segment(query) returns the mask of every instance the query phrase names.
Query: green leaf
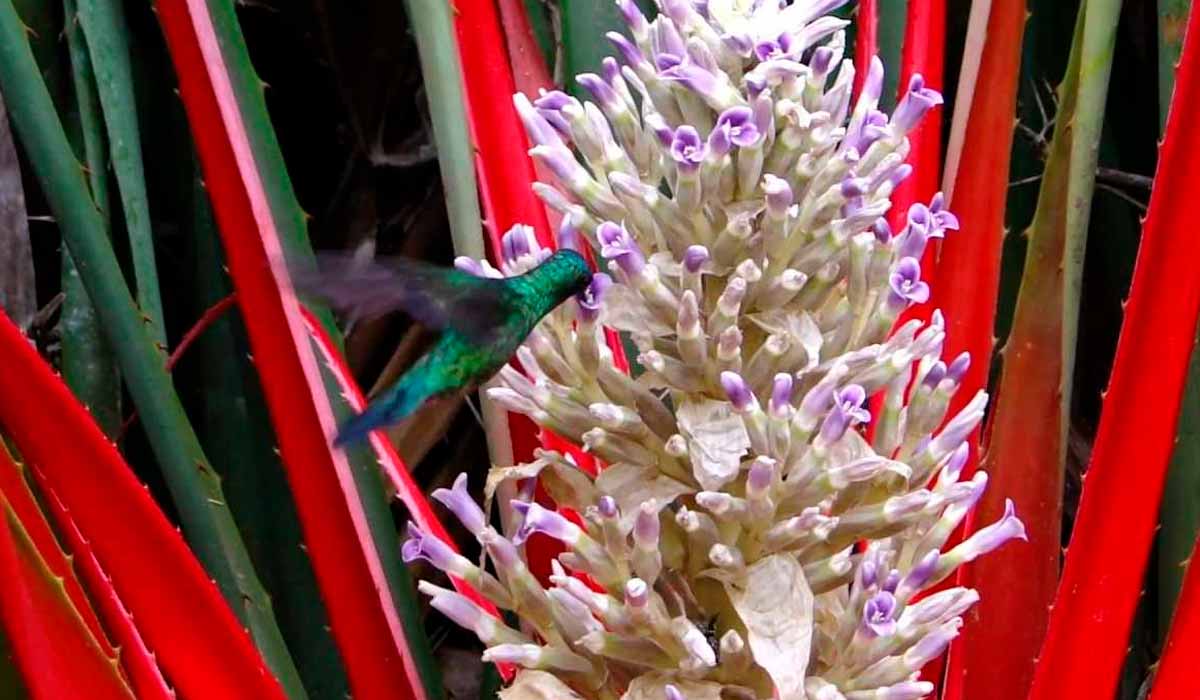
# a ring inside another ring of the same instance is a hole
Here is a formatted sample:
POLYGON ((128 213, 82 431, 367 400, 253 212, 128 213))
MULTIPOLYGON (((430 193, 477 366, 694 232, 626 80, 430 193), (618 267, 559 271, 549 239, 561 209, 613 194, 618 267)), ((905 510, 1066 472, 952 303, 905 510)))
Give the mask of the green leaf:
MULTIPOLYGON (((162 352, 166 353, 166 334, 146 188, 128 41, 128 31, 120 2, 101 0, 75 0, 79 25, 86 40, 108 137, 110 163, 115 176, 121 200, 131 259, 137 287, 137 300, 152 339, 158 343, 162 352)), ((67 11, 68 26, 74 23, 74 15, 67 11)))
POLYGON ((0 0, 0 90, 11 99, 12 120, 70 252, 79 266, 80 276, 98 312, 102 329, 111 342, 152 447, 165 476, 189 542, 237 614, 245 622, 273 671, 296 698, 304 695, 262 587, 228 509, 218 479, 199 444, 164 366, 161 351, 146 330, 143 317, 127 288, 102 222, 27 41, 25 27, 10 0, 0 0))
MULTIPOLYGON (((62 288, 64 299, 59 328, 62 339, 61 371, 67 384, 88 408, 105 434, 115 437, 121 424, 121 387, 119 371, 107 339, 103 337, 95 310, 69 251, 64 251, 62 258, 62 288)), ((69 136, 87 168, 88 182, 95 206, 110 238, 111 214, 105 137, 94 73, 79 23, 68 20, 65 27, 73 87, 73 118, 68 121, 69 136)), ((64 14, 72 19, 76 14, 76 0, 64 0, 64 14)))
MULTIPOLYGON (((196 422, 203 445, 222 475, 225 491, 252 559, 270 595, 279 624, 309 696, 315 700, 341 700, 349 695, 349 684, 329 627, 327 613, 303 541, 300 525, 286 476, 274 447, 274 433, 254 367, 239 310, 235 308, 205 331, 176 371, 204 390, 199 392, 196 422)), ((195 273, 193 284, 194 315, 198 315, 233 291, 224 270, 224 262, 210 204, 197 174, 192 180, 192 218, 188 237, 195 273)))

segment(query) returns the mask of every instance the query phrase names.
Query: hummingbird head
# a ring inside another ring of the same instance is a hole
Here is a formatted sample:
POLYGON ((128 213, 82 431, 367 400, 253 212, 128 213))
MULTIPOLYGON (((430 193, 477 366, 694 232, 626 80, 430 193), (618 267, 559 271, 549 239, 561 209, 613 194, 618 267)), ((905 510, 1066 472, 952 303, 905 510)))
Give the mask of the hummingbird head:
POLYGON ((560 301, 565 299, 586 289, 592 278, 592 272, 584 258, 574 250, 566 249, 559 249, 548 258, 535 271, 555 293, 560 301))

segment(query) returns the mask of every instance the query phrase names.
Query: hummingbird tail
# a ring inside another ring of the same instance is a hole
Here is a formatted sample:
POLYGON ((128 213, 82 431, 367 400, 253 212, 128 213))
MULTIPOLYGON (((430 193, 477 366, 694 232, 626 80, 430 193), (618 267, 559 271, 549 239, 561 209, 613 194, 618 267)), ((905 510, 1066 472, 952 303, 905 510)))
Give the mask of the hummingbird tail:
POLYGON ((398 422, 413 413, 429 395, 416 391, 402 380, 393 390, 371 402, 361 414, 345 422, 339 429, 333 443, 337 448, 365 440, 372 431, 398 422))

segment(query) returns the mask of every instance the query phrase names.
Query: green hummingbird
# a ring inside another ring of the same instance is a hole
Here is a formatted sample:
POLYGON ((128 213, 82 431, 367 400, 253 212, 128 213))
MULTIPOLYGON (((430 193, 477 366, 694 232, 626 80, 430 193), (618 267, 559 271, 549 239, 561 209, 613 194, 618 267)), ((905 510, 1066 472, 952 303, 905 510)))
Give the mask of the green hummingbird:
POLYGON ((585 290, 593 277, 585 258, 573 250, 561 249, 524 274, 505 278, 482 277, 454 268, 442 268, 406 258, 379 258, 366 262, 343 256, 320 254, 316 267, 293 271, 293 280, 299 293, 319 299, 354 318, 377 316, 398 309, 429 328, 442 331, 436 344, 391 386, 372 401, 362 413, 341 426, 333 444, 340 446, 361 440, 374 430, 401 421, 431 398, 473 387, 490 379, 508 361, 541 319, 570 297, 585 290))

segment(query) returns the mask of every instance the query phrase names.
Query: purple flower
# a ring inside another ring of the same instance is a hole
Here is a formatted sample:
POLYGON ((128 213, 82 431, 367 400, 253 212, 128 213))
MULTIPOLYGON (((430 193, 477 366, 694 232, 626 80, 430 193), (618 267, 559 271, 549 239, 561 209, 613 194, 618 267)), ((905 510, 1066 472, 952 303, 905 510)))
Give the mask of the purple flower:
POLYGON ((535 146, 561 147, 564 145, 558 129, 549 122, 524 94, 516 93, 513 97, 514 104, 530 139, 535 146))
POLYGON ((729 142, 739 147, 749 147, 754 145, 759 141, 760 135, 759 130, 755 122, 753 111, 746 107, 731 107, 723 112, 718 118, 714 131, 723 130, 729 142))
POLYGON ((1028 540, 1024 525, 1016 515, 1012 499, 1006 499, 1004 514, 998 521, 979 530, 955 549, 954 554, 962 557, 962 561, 972 561, 976 558, 992 551, 1012 539, 1028 540))
POLYGON ((757 399, 741 375, 731 371, 723 371, 720 376, 720 382, 735 410, 741 412, 752 410, 757 406, 757 399))
POLYGON ((877 241, 882 244, 887 244, 891 241, 893 234, 891 227, 885 217, 879 217, 874 223, 871 230, 874 234, 877 241))
POLYGON ((791 57, 794 43, 791 35, 785 32, 780 34, 777 38, 758 42, 754 47, 754 53, 760 62, 764 62, 771 59, 791 57))
POLYGON ((915 202, 908 211, 906 225, 897 239, 897 257, 902 258, 909 257, 918 258, 922 256, 928 239, 932 237, 942 237, 942 231, 938 229, 931 229, 932 215, 926 206, 915 202))
POLYGON ((486 277, 487 275, 481 263, 476 259, 465 256, 457 256, 453 263, 455 268, 462 271, 477 277, 486 277))
POLYGON ((646 114, 643 120, 645 128, 652 133, 663 148, 670 148, 674 139, 674 132, 661 116, 656 113, 646 114))
POLYGON ((930 109, 943 103, 942 95, 937 91, 926 87, 924 79, 920 74, 914 74, 910 80, 907 91, 894 111, 891 123, 898 136, 903 136, 913 129, 920 120, 930 109))
POLYGON ((609 56, 602 59, 601 73, 606 83, 615 90, 622 81, 620 64, 614 58, 609 56))
POLYGON ((809 67, 815 80, 819 82, 822 82, 831 69, 834 52, 829 46, 821 46, 814 50, 809 63, 809 67))
POLYGON ((494 636, 496 629, 496 620, 474 602, 456 592, 435 586, 424 581, 420 581, 420 590, 431 596, 430 605, 461 627, 475 632, 486 644, 494 636))
POLYGON ((446 543, 440 539, 423 531, 415 524, 410 521, 407 526, 409 539, 403 543, 401 550, 403 562, 410 563, 419 559, 425 560, 438 569, 452 575, 463 576, 472 568, 470 562, 456 552, 446 543))
POLYGON ((726 33, 721 36, 722 44, 730 51, 744 58, 750 56, 755 49, 753 39, 750 35, 743 32, 726 33))
POLYGON ((900 163, 894 167, 881 170, 872 181, 871 186, 872 189, 882 188, 886 185, 889 191, 893 191, 905 180, 912 174, 913 170, 912 164, 904 163, 900 163))
POLYGON ((979 424, 982 420, 987 399, 986 392, 980 391, 952 418, 944 425, 940 433, 931 442, 929 446, 934 452, 935 457, 940 459, 959 447, 979 424))
POLYGON ((603 273, 595 273, 587 287, 576 296, 580 319, 585 322, 594 323, 598 318, 603 306, 603 298, 607 290, 613 283, 610 277, 603 273))
POLYGON ((624 592, 624 598, 626 605, 638 609, 645 608, 649 601, 649 587, 641 578, 632 578, 627 581, 624 592))
POLYGON ((560 249, 572 250, 582 254, 583 249, 581 245, 579 228, 573 220, 572 216, 563 216, 557 236, 557 242, 560 249))
POLYGON ((637 46, 631 42, 622 34, 615 32, 608 32, 605 36, 619 53, 625 64, 636 70, 640 66, 649 67, 645 57, 637 46))
POLYGON ((636 517, 632 534, 635 545, 644 550, 657 550, 660 534, 660 524, 657 504, 651 500, 641 504, 636 517))
POLYGON ((705 143, 695 128, 689 125, 681 125, 674 133, 670 149, 670 153, 678 168, 683 173, 692 174, 697 172, 704 160, 706 153, 705 143))
POLYGON ((943 192, 937 192, 932 198, 928 208, 933 217, 934 227, 940 230, 959 230, 960 227, 958 218, 949 211, 945 209, 945 200, 943 192))
POLYGON ((863 407, 866 397, 864 388, 856 384, 851 384, 833 392, 833 407, 822 424, 820 435, 826 442, 834 442, 841 438, 848 428, 855 424, 869 422, 871 417, 869 411, 863 407))
POLYGON ((682 58, 675 53, 657 53, 654 58, 654 65, 657 70, 661 72, 667 71, 678 66, 682 63, 682 58))
POLYGON ((582 105, 574 98, 561 91, 544 91, 533 103, 536 108, 537 113, 565 137, 570 137, 571 131, 569 123, 564 111, 571 108, 577 113, 582 110, 582 105))
POLYGON ((775 459, 760 456, 753 461, 748 471, 746 486, 747 497, 755 497, 765 494, 774 480, 776 463, 775 459))
POLYGON ((950 457, 942 470, 939 482, 952 483, 957 482, 969 456, 970 448, 967 443, 964 443, 952 452, 950 457))
POLYGON ((658 58, 659 74, 662 79, 678 83, 695 92, 711 106, 718 110, 741 100, 739 93, 732 87, 722 73, 715 73, 691 60, 667 66, 664 58, 675 59, 674 54, 660 54, 658 58))
POLYGON ((580 528, 555 511, 549 510, 536 503, 514 500, 509 503, 515 511, 522 516, 522 523, 513 538, 513 544, 520 546, 534 533, 541 533, 568 544, 572 544, 577 541, 581 535, 580 528))
POLYGON ((952 361, 947 370, 947 377, 951 379, 956 383, 960 383, 968 370, 970 366, 971 357, 968 352, 961 353, 952 361))
POLYGON ((920 280, 920 265, 917 259, 912 257, 905 257, 898 262, 892 270, 889 280, 889 285, 891 290, 890 301, 894 306, 902 308, 912 303, 924 303, 928 301, 930 292, 928 284, 920 280))
POLYGON ((957 635, 961 620, 952 620, 929 633, 904 653, 903 658, 906 666, 911 669, 916 670, 924 666, 930 661, 941 655, 949 644, 957 635))
POLYGON ((576 81, 591 93, 599 105, 606 108, 620 105, 621 99, 608 83, 598 75, 593 73, 584 73, 576 76, 576 81))
POLYGON ((647 20, 634 0, 618 0, 617 3, 618 8, 622 15, 625 22, 635 36, 642 36, 647 32, 648 26, 647 20))
POLYGON ((864 606, 862 620, 864 630, 874 637, 888 636, 894 633, 896 629, 896 622, 894 618, 897 608, 897 602, 892 593, 881 591, 868 600, 864 606))
POLYGON ((466 473, 462 473, 456 478, 451 489, 437 489, 430 495, 436 500, 452 512, 472 535, 477 535, 485 529, 487 524, 485 514, 470 494, 468 490, 468 478, 466 473))
POLYGON ((708 250, 705 246, 699 245, 690 245, 684 253, 683 265, 687 272, 694 274, 698 273, 704 264, 711 258, 708 250))
POLYGON ((772 217, 779 218, 786 216, 788 209, 794 201, 794 194, 789 184, 786 180, 767 173, 763 178, 763 189, 765 193, 768 211, 772 217))
POLYGON ((508 263, 513 263, 523 257, 531 254, 538 245, 532 227, 518 223, 502 236, 502 259, 508 263))
POLYGON ((771 397, 769 403, 769 409, 772 415, 778 418, 786 418, 792 408, 791 403, 794 381, 792 375, 788 373, 777 373, 774 378, 771 397))
POLYGON ((913 595, 922 589, 929 580, 936 570, 941 553, 935 549, 928 553, 918 562, 913 566, 900 582, 896 592, 896 597, 905 602, 913 595))
POLYGON ((631 278, 638 277, 645 266, 645 258, 637 244, 624 226, 611 222, 603 222, 597 229, 597 237, 602 246, 601 255, 606 259, 615 260, 622 270, 631 278))
POLYGON ((669 54, 681 58, 687 54, 686 43, 680 34, 674 22, 661 21, 654 22, 651 26, 655 33, 652 42, 655 51, 660 54, 669 54))
POLYGON ((871 58, 866 76, 864 77, 859 98, 859 102, 868 101, 872 106, 877 103, 882 93, 884 74, 884 66, 877 54, 871 58))
POLYGON ((600 515, 604 518, 609 520, 613 520, 619 518, 619 510, 616 502, 614 498, 606 495, 599 499, 597 508, 600 515))
POLYGON ((939 361, 930 367, 923 380, 923 384, 930 389, 936 389, 946 374, 946 366, 944 362, 939 361))

